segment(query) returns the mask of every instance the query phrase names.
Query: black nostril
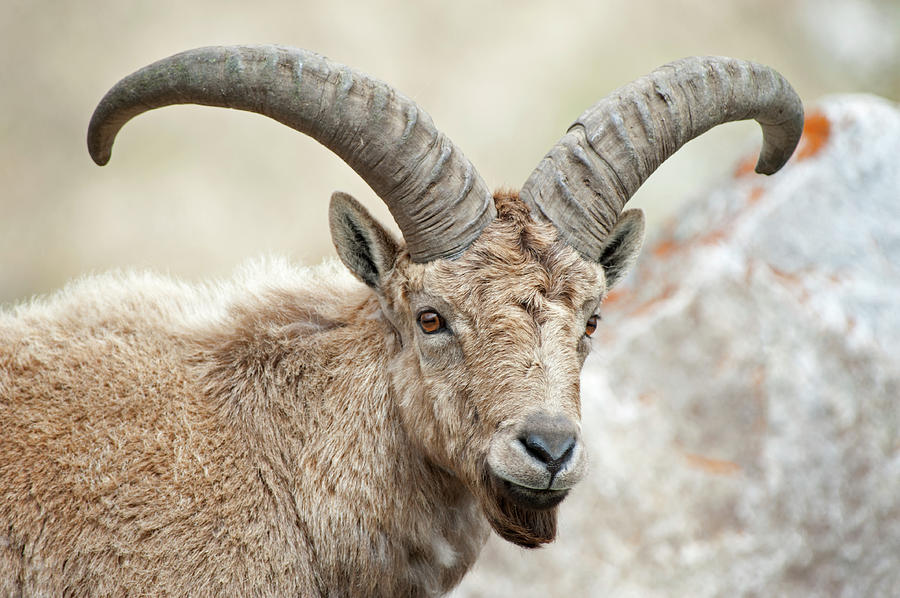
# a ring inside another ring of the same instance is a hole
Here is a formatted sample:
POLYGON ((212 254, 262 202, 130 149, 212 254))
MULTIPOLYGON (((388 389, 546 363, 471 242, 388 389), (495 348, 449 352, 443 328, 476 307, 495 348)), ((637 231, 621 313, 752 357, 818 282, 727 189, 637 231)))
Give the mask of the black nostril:
POLYGON ((576 442, 575 437, 569 434, 544 434, 533 432, 518 438, 531 456, 552 468, 559 468, 571 455, 576 442))

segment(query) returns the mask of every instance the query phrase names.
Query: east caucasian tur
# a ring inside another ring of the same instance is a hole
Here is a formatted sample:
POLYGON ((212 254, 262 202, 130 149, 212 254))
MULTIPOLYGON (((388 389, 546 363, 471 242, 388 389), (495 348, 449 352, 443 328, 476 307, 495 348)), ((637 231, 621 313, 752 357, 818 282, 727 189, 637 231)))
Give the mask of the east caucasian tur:
POLYGON ((490 531, 527 548, 554 540, 558 504, 585 473, 585 448, 580 426, 579 379, 603 298, 634 260, 642 242, 643 214, 622 207, 647 177, 681 145, 719 123, 752 118, 762 125, 764 143, 757 171, 772 174, 788 160, 802 131, 802 104, 785 79, 767 67, 728 58, 689 58, 669 64, 621 88, 585 111, 544 157, 518 193, 492 193, 466 157, 412 101, 381 82, 308 51, 264 46, 196 49, 165 59, 124 78, 102 99, 89 126, 88 147, 97 164, 106 164, 119 127, 146 110, 186 102, 262 113, 318 140, 354 168, 388 206, 405 239, 397 241, 352 198, 337 192, 331 198, 330 227, 337 253, 355 280, 337 265, 304 270, 275 261, 247 268, 229 282, 193 286, 145 273, 91 277, 0 314, 0 596, 429 596, 450 590, 471 566, 490 531))

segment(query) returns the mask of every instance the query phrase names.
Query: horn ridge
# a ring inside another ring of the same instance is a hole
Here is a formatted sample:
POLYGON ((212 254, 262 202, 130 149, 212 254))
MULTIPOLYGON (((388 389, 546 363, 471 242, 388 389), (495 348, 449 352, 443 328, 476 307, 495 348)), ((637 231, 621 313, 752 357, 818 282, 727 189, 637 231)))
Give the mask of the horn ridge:
POLYGON ((98 104, 88 129, 88 148, 93 159, 100 165, 107 164, 115 137, 125 122, 146 111, 164 106, 188 103, 237 109, 263 114, 315 139, 346 161, 387 205, 402 232, 413 261, 424 262, 460 255, 496 216, 490 190, 460 150, 435 127, 430 117, 412 101, 381 81, 309 51, 279 46, 227 46, 200 48, 177 54, 142 68, 116 84, 98 104), (411 215, 426 213, 437 222, 420 223, 411 215), (444 209, 449 200, 461 197, 453 209, 444 209), (446 149, 435 156, 435 146, 446 149))
POLYGON ((521 195, 536 216, 546 218, 556 226, 562 238, 588 259, 598 260, 604 240, 615 224, 626 203, 649 176, 669 157, 687 142, 719 124, 752 118, 759 122, 764 136, 756 172, 772 175, 786 163, 799 141, 803 123, 802 103, 790 84, 775 70, 752 62, 720 57, 690 57, 667 64, 611 93, 582 113, 559 142, 547 153, 524 184, 521 195), (587 222, 582 215, 586 212, 592 215, 587 222))

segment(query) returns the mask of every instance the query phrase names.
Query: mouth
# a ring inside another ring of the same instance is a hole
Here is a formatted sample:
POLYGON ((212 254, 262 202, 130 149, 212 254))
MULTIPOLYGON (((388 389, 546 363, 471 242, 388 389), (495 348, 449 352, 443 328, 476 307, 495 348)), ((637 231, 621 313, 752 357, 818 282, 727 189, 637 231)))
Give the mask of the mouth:
POLYGON ((551 509, 559 504, 567 495, 570 490, 535 489, 522 486, 501 478, 494 478, 498 486, 507 498, 522 508, 539 511, 551 509))

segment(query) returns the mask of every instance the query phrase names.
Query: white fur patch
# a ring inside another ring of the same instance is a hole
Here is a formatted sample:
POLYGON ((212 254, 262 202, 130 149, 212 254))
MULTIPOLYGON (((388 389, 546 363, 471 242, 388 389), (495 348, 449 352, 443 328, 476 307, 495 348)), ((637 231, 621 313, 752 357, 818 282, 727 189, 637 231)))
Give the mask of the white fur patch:
POLYGON ((447 540, 444 536, 438 533, 432 539, 432 547, 436 560, 442 568, 449 568, 454 567, 458 559, 458 555, 456 551, 447 540))

